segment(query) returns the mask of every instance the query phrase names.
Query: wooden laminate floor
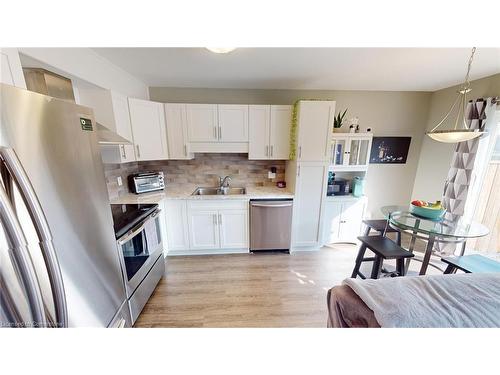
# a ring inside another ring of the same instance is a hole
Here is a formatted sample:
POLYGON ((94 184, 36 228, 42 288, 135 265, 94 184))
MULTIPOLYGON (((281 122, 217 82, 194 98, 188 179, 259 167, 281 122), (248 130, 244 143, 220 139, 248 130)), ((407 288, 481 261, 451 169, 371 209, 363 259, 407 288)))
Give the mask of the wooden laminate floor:
MULTIPOLYGON (((166 275, 160 282, 136 323, 134 327, 326 327, 327 317, 326 295, 329 288, 338 284, 352 273, 358 246, 343 244, 324 248, 314 252, 297 252, 290 254, 274 253, 167 257, 166 275)), ((369 268, 371 264, 366 264, 363 269, 369 268)))
POLYGON ((166 266, 166 276, 160 282, 135 325, 137 327, 325 327, 327 319, 326 294, 329 288, 340 283, 345 278, 349 276, 353 266, 357 248, 350 245, 340 245, 335 249, 325 247, 318 252, 247 254, 177 257, 169 257, 166 266))

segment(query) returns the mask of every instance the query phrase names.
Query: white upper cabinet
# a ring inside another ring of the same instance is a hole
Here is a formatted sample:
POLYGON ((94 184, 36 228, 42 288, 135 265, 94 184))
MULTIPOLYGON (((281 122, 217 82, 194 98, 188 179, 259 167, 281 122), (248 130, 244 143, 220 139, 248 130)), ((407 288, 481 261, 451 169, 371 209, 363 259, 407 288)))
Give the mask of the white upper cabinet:
MULTIPOLYGON (((79 104, 92 108, 93 110, 96 122, 115 132, 122 137, 133 143, 133 140, 128 101, 127 97, 116 92, 95 87, 86 87, 78 86, 78 92, 79 104)), ((136 160, 134 147, 132 143, 122 145, 105 145, 101 147, 101 152, 102 158, 105 163, 125 163, 132 162, 136 160)))
POLYGON ((270 157, 269 143, 270 137, 270 118, 271 106, 267 105, 249 105, 249 159, 269 159, 270 157))
POLYGON ((331 148, 330 143, 333 126, 335 107, 335 101, 301 101, 299 104, 297 138, 297 148, 296 153, 297 157, 297 161, 313 161, 328 162, 331 148))
POLYGON ((221 142, 248 142, 248 105, 218 105, 218 140, 221 142))
POLYGON ((357 171, 366 171, 368 167, 371 150, 372 138, 373 137, 371 133, 361 133, 347 134, 337 133, 332 136, 331 147, 330 164, 332 170, 357 171))
POLYGON ((127 97, 111 90, 111 98, 114 117, 115 130, 119 135, 132 142, 133 140, 128 101, 127 97))
POLYGON ((198 143, 235 143, 248 142, 248 105, 228 105, 206 104, 186 104, 186 111, 188 135, 189 142, 198 143))
POLYGON ((270 130, 270 159, 289 159, 290 147, 290 130, 293 107, 288 105, 271 105, 270 130))
POLYGON ((26 89, 26 85, 24 76, 19 56, 17 49, 11 48, 2 48, 0 51, 0 83, 2 83, 21 88, 26 89))
POLYGON ((186 104, 165 104, 165 114, 168 144, 169 159, 181 160, 182 159, 191 159, 195 156, 189 151, 188 134, 186 115, 186 104))
MULTIPOLYGON (((129 107, 128 102, 128 98, 125 96, 115 92, 111 92, 111 97, 116 129, 115 130, 119 135, 132 142, 133 142, 132 129, 130 119, 129 107)), ((136 160, 135 153, 135 149, 133 144, 125 144, 119 146, 120 161, 123 163, 131 162, 136 160)), ((117 149, 115 145, 113 149, 117 149)))
POLYGON ((284 105, 249 105, 249 159, 289 159, 289 154, 290 132, 292 106, 284 105))
POLYGON ((219 129, 217 115, 217 104, 186 104, 186 112, 188 135, 189 142, 217 142, 219 138, 219 129))
POLYGON ((163 104, 155 102, 137 99, 129 98, 130 115, 134 142, 136 150, 136 157, 138 161, 168 159, 168 151, 166 129, 163 104))

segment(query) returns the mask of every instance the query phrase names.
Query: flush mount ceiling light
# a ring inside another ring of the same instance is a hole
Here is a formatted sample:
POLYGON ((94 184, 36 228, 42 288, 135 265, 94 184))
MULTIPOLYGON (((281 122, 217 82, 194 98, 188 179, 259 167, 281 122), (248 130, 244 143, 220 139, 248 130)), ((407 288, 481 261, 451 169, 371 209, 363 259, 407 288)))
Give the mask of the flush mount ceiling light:
POLYGON ((206 49, 214 53, 221 54, 229 53, 230 52, 236 49, 235 47, 206 47, 206 49))
POLYGON ((466 114, 465 112, 467 104, 467 94, 471 91, 469 79, 469 76, 474 55, 476 49, 474 46, 468 64, 467 74, 455 101, 449 111, 444 117, 431 131, 426 133, 428 136, 437 141, 445 143, 456 143, 470 140, 480 136, 485 133, 477 129, 472 129, 468 126, 465 118, 466 114), (457 107, 456 112, 457 110, 454 129, 444 130, 435 130, 440 126, 448 119, 455 109, 457 107), (459 123, 461 123, 462 128, 458 128, 459 123))

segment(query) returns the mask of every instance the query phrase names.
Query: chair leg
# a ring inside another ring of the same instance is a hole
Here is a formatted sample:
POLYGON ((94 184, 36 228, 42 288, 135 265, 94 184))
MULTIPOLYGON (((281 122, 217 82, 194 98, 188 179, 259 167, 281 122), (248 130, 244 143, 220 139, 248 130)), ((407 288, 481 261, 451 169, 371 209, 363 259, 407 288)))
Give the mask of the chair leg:
POLYGON ((364 235, 364 236, 368 236, 370 232, 371 229, 367 224, 366 229, 364 235))
POLYGON ((383 258, 381 256, 377 255, 376 255, 372 270, 371 275, 371 279, 378 279, 381 271, 383 262, 383 258))
POLYGON ((356 278, 358 275, 359 270, 365 254, 367 248, 365 244, 362 244, 359 249, 358 254, 356 258, 355 266, 352 273, 351 278, 356 278))
POLYGON ((450 274, 454 273, 455 269, 455 267, 453 265, 449 264, 446 268, 444 272, 444 274, 450 274))
POLYGON ((403 258, 400 258, 396 259, 396 269, 398 273, 399 276, 404 276, 405 274, 405 269, 404 260, 403 258))
POLYGON ((396 233, 396 241, 399 247, 400 245, 401 247, 401 233, 402 232, 398 231, 396 233))

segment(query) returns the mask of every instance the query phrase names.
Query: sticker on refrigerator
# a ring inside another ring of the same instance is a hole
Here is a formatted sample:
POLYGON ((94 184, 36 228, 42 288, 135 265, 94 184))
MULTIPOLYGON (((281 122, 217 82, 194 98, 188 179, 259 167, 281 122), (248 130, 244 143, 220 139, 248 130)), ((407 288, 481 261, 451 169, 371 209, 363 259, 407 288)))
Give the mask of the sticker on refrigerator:
POLYGON ((92 125, 92 121, 89 119, 84 118, 80 118, 80 122, 82 130, 88 131, 92 131, 93 129, 92 125))

